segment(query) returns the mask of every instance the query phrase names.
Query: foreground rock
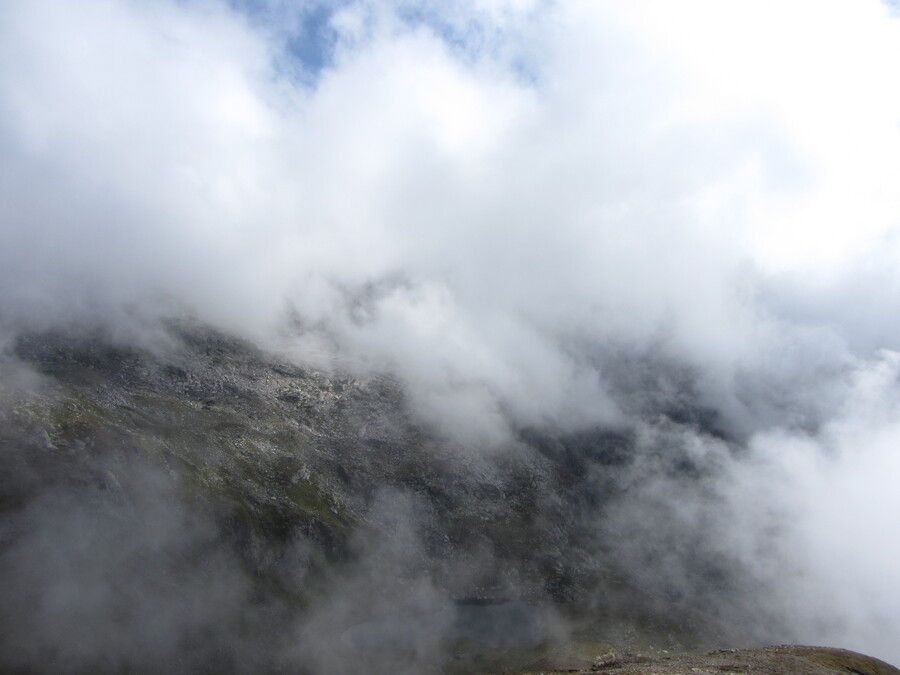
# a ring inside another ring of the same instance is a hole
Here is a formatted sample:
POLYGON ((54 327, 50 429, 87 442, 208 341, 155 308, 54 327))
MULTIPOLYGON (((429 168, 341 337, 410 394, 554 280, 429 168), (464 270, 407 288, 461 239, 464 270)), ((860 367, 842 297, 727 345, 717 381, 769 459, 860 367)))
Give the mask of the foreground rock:
POLYGON ((847 650, 821 647, 797 646, 774 646, 765 648, 734 650, 720 650, 703 654, 665 654, 654 656, 608 654, 600 658, 587 670, 541 671, 546 675, 553 673, 596 673, 688 675, 707 673, 751 673, 825 675, 835 673, 854 673, 858 675, 891 675, 900 673, 898 669, 878 659, 847 650))

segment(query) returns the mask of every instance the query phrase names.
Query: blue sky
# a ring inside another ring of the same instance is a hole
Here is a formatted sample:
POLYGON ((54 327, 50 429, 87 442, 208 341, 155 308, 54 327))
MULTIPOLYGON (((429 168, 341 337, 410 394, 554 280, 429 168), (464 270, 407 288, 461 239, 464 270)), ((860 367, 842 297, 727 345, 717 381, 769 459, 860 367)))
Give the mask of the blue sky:
MULTIPOLYGON (((251 23, 264 28, 273 41, 279 43, 289 61, 283 67, 305 85, 315 85, 323 68, 333 64, 335 53, 340 43, 340 31, 332 24, 335 15, 344 11, 357 11, 366 16, 366 22, 374 23, 385 16, 385 7, 375 3, 350 0, 286 2, 274 0, 231 0, 231 5, 246 16, 251 23)), ((393 4, 392 19, 408 30, 425 30, 444 42, 460 59, 471 61, 485 55, 500 56, 500 50, 509 49, 518 39, 509 26, 492 21, 492 15, 470 3, 447 4, 405 1, 393 4)), ((534 81, 537 76, 536 69, 519 43, 518 53, 510 52, 502 55, 512 67, 525 81, 534 81)), ((532 17, 550 5, 537 3, 526 13, 532 17)))

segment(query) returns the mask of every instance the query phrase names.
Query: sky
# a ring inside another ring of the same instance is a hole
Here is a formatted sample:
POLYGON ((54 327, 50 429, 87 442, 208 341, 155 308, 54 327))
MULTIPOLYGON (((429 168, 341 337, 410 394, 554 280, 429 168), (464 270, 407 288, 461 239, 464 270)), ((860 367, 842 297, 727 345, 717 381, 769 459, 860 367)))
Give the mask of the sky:
MULTIPOLYGON (((467 0, 450 5, 429 0, 378 1, 196 0, 6 0, 0 11, 0 326, 6 339, 18 331, 100 324, 124 339, 142 339, 159 318, 189 315, 307 360, 363 372, 393 371, 406 382, 420 416, 474 452, 489 452, 524 428, 649 427, 646 401, 668 396, 664 385, 623 373, 623 356, 678 364, 690 373, 699 402, 715 411, 745 453, 729 462, 717 488, 724 506, 716 521, 734 551, 753 557, 774 519, 788 524, 773 547, 785 567, 759 565, 760 580, 792 589, 786 604, 801 637, 836 642, 900 662, 892 636, 900 633, 900 548, 889 533, 900 531, 898 407, 900 186, 900 27, 895 4, 868 0, 714 1, 467 0)), ((699 438, 698 452, 723 453, 712 439, 699 438)))

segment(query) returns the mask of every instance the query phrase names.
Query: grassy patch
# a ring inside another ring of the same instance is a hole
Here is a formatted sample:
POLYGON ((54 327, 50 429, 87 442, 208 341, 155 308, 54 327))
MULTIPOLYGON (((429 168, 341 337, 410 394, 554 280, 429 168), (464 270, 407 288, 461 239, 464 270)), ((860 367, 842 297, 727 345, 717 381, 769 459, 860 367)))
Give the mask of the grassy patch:
POLYGON ((97 433, 102 427, 109 425, 110 421, 105 410, 82 395, 74 392, 69 398, 50 408, 47 415, 47 422, 52 430, 50 434, 53 439, 69 442, 86 439, 97 433))
POLYGON ((311 479, 297 481, 286 489, 286 496, 296 507, 325 524, 342 532, 351 526, 351 521, 337 506, 331 496, 321 490, 315 481, 311 479))

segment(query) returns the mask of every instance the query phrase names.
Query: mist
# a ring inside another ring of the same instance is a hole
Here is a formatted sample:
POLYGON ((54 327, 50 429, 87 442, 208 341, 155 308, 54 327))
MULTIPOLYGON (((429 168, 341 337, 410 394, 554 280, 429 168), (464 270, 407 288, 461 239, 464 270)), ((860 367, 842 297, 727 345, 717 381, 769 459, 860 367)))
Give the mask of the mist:
MULTIPOLYGON (((871 0, 846 3, 791 0, 775 9, 753 2, 564 2, 471 0, 448 8, 432 2, 175 2, 7 0, 0 11, 0 336, 7 344, 22 332, 99 326, 123 343, 147 345, 158 339, 160 321, 189 316, 303 362, 365 374, 390 372, 405 385, 416 416, 475 463, 514 443, 524 430, 573 433, 597 427, 635 435, 640 456, 627 478, 636 486, 607 520, 592 524, 601 538, 620 527, 637 535, 620 542, 622 563, 644 561, 648 583, 693 590, 690 541, 739 570, 762 614, 776 618, 788 640, 834 643, 900 663, 900 581, 894 532, 900 531, 900 499, 890 482, 898 467, 898 281, 900 192, 900 93, 894 85, 900 54, 900 25, 890 5, 871 0), (689 423, 674 429, 659 420, 659 411, 677 409, 687 394, 714 419, 718 436, 689 423), (686 456, 702 470, 702 483, 682 483, 667 463, 686 456), (673 551, 664 564, 648 562, 666 545, 673 551)), ((48 504, 46 519, 75 530, 83 512, 48 504)), ((242 589, 229 583, 223 602, 240 605, 242 589)), ((441 604, 423 580, 428 612, 441 604)), ((52 560, 33 574, 55 577, 52 560)))

